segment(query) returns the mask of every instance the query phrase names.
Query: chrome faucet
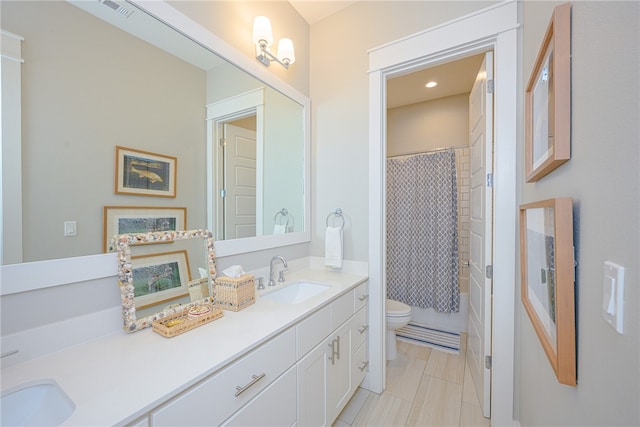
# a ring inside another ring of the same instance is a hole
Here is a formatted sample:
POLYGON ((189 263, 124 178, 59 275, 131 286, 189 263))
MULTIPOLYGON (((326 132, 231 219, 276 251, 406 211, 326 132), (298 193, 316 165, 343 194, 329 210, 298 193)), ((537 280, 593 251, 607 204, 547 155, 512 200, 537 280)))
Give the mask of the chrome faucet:
POLYGON ((274 263, 278 261, 278 260, 282 262, 283 264, 283 269, 280 271, 278 281, 279 282, 281 283, 285 281, 284 274, 284 272, 288 267, 286 260, 281 256, 274 256, 271 260, 270 265, 270 269, 268 286, 275 286, 274 275, 273 276, 274 268, 274 263))

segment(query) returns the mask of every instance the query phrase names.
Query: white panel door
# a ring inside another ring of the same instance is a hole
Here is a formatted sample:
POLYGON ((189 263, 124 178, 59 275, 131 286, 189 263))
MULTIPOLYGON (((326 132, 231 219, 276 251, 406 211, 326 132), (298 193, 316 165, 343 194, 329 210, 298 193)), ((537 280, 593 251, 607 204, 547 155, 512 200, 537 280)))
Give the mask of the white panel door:
POLYGON ((256 132, 228 124, 224 124, 225 143, 224 184, 225 189, 224 206, 225 239, 231 239, 247 237, 252 237, 256 235, 256 132))
POLYGON ((490 92, 488 82, 493 80, 493 53, 489 52, 482 63, 469 98, 469 105, 471 161, 470 259, 469 331, 467 349, 469 367, 484 417, 490 418, 491 388, 491 370, 486 365, 487 357, 491 357, 492 281, 488 268, 492 263, 492 206, 493 192, 488 179, 493 170, 493 96, 490 92))

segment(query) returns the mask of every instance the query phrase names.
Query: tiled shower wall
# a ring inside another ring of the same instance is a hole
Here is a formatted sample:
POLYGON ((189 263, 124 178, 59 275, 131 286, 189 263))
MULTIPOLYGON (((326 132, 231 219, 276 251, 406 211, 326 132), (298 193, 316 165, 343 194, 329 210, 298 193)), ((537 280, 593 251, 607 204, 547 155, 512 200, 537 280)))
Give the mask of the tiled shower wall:
POLYGON ((455 148, 456 165, 458 188, 458 241, 459 263, 459 279, 460 291, 464 293, 469 293, 469 257, 470 243, 469 239, 470 199, 470 147, 455 148))

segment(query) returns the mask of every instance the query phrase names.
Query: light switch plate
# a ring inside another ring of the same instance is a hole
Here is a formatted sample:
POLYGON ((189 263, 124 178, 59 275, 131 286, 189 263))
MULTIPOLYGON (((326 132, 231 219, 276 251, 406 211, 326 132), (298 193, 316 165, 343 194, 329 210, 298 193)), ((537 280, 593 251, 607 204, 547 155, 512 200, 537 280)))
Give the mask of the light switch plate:
POLYGON ((624 284, 624 267, 605 260, 604 267, 603 296, 602 309, 603 317, 606 322, 619 333, 623 333, 624 284))
POLYGON ((64 236, 67 237, 72 237, 77 236, 77 225, 76 221, 65 221, 64 224, 64 236))

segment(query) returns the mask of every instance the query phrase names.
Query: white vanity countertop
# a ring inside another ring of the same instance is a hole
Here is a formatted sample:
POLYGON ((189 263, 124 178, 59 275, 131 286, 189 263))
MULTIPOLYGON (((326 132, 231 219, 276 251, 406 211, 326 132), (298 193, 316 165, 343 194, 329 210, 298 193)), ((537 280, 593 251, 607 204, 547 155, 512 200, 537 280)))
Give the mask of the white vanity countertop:
POLYGON ((71 426, 115 425, 133 421, 165 401, 296 323, 320 307, 366 280, 367 276, 323 270, 306 269, 288 274, 286 283, 259 293, 256 303, 238 312, 225 311, 222 318, 172 338, 165 338, 149 329, 129 334, 122 332, 113 334, 6 368, 2 370, 2 389, 6 390, 26 383, 48 379, 56 382, 76 405, 75 413, 63 424, 71 426), (329 289, 299 304, 283 304, 260 298, 260 294, 267 293, 301 280, 330 285, 329 289))

